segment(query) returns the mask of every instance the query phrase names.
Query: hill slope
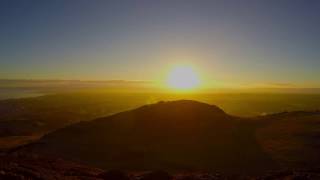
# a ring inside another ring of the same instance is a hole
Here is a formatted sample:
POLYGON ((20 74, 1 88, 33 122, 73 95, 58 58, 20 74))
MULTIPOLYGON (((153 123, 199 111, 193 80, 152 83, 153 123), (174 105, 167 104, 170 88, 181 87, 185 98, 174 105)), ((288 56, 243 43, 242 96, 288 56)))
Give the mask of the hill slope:
POLYGON ((225 113, 218 107, 194 101, 182 100, 181 101, 163 102, 151 105, 144 106, 134 110, 120 113, 115 115, 86 122, 79 123, 56 131, 45 136, 36 144, 29 145, 23 148, 24 150, 42 154, 47 154, 85 162, 98 167, 107 168, 115 168, 133 170, 151 170, 155 169, 174 170, 187 170, 191 169, 212 170, 223 172, 233 172, 238 173, 259 172, 264 171, 277 166, 265 152, 264 152, 255 138, 255 125, 249 122, 229 115, 225 113))
POLYGON ((295 112, 288 112, 266 116, 258 119, 260 124, 256 130, 256 137, 264 151, 270 155, 281 167, 289 169, 294 168, 309 168, 320 167, 320 111, 309 112, 297 111, 295 112))

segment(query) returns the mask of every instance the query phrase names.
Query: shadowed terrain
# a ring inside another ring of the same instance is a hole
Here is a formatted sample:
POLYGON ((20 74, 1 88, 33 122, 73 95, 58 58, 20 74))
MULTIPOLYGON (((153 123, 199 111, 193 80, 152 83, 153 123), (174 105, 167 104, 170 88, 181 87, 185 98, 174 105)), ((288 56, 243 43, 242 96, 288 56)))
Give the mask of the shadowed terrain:
POLYGON ((274 160, 280 163, 282 167, 287 168, 293 168, 302 167, 306 168, 319 167, 320 163, 320 116, 320 112, 316 111, 312 112, 297 111, 295 112, 287 112, 261 117, 259 120, 261 124, 256 131, 256 136, 257 140, 261 145, 264 151, 270 155, 274 160))
POLYGON ((222 180, 220 179, 229 180, 285 180, 292 180, 301 179, 305 180, 320 179, 320 169, 298 170, 292 170, 269 172, 265 174, 257 176, 248 176, 233 174, 225 174, 216 172, 194 171, 172 173, 164 171, 143 171, 139 172, 135 171, 111 170, 106 171, 101 169, 90 167, 86 165, 72 162, 60 159, 49 158, 38 156, 19 156, 5 155, 7 156, 0 155, 0 179, 9 180, 13 179, 16 180, 57 180, 55 179, 64 180, 222 180))
POLYGON ((88 163, 95 166, 105 168, 115 168, 133 170, 133 169, 146 170, 162 169, 167 170, 187 170, 191 169, 208 170, 215 170, 224 172, 247 173, 256 173, 277 167, 276 163, 262 149, 255 137, 255 130, 256 124, 252 121, 231 116, 224 112, 218 107, 194 101, 184 100, 179 101, 161 102, 155 104, 143 106, 135 110, 124 112, 104 118, 100 118, 89 122, 82 122, 56 131, 45 136, 35 144, 24 147, 26 151, 43 154, 47 154, 88 163))
MULTIPOLYGON (((49 133, 35 142, 12 149, 6 152, 7 156, 3 156, 2 159, 13 157, 13 161, 18 157, 50 157, 54 159, 61 158, 107 170, 116 169, 127 172, 141 172, 161 170, 173 173, 175 178, 180 177, 178 173, 188 174, 193 177, 206 176, 199 172, 209 172, 210 176, 215 177, 216 172, 221 173, 219 178, 226 177, 231 179, 243 177, 281 179, 299 177, 318 177, 318 171, 320 156, 319 136, 320 132, 320 112, 316 111, 310 112, 304 111, 286 112, 249 118, 242 118, 230 115, 216 106, 190 100, 178 100, 146 105, 139 108, 98 119, 76 123, 49 133), (193 171, 196 174, 190 175, 193 171)), ((97 173, 94 177, 98 177, 97 173)))

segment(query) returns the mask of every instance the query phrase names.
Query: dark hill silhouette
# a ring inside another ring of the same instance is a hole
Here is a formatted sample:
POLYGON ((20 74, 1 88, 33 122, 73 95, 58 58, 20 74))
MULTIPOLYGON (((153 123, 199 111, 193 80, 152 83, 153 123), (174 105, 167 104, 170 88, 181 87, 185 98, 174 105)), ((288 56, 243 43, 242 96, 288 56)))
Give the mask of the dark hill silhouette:
POLYGON ((211 170, 223 172, 244 173, 259 173, 277 166, 270 157, 264 152, 255 138, 254 131, 256 127, 249 122, 229 115, 224 112, 218 107, 194 101, 184 100, 179 101, 165 102, 144 106, 134 110, 124 112, 111 116, 94 120, 89 122, 82 122, 56 131, 45 136, 35 144, 32 144, 22 148, 24 151, 57 156, 88 163, 97 167, 117 169, 136 170, 152 170, 156 169, 171 170, 211 170))

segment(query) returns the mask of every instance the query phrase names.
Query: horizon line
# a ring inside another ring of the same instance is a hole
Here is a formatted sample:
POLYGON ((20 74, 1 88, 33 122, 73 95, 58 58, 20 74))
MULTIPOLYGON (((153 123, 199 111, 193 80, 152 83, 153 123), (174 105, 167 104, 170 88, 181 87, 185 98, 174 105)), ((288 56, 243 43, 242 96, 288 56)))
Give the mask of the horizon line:
MULTIPOLYGON (((8 81, 15 82, 13 81, 30 82, 69 82, 98 83, 130 83, 145 84, 149 84, 156 83, 155 81, 147 80, 128 80, 120 79, 100 80, 94 80, 68 79, 38 79, 34 78, 30 79, 16 78, 0 78, 0 81, 8 81)), ((295 86, 291 87, 287 86, 288 87, 280 87, 282 86, 276 87, 272 87, 272 84, 269 88, 267 84, 264 86, 255 86, 255 84, 251 84, 253 85, 238 86, 230 87, 208 87, 204 89, 211 90, 213 89, 218 90, 255 90, 253 89, 260 90, 310 90, 320 90, 320 87, 299 87, 295 86)))

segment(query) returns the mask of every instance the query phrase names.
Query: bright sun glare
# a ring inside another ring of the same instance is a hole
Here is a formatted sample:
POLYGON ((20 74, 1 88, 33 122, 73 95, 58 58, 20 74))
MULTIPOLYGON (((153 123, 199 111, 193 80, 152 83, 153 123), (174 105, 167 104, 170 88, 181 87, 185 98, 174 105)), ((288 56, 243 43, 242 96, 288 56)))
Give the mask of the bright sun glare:
POLYGON ((199 78, 197 74, 193 69, 192 67, 188 66, 177 66, 169 72, 168 78, 167 81, 167 85, 171 88, 175 90, 191 90, 196 88, 199 86, 200 82, 199 78))

